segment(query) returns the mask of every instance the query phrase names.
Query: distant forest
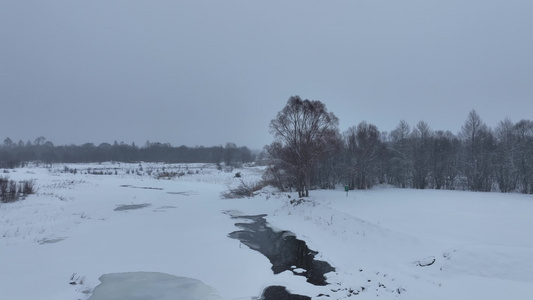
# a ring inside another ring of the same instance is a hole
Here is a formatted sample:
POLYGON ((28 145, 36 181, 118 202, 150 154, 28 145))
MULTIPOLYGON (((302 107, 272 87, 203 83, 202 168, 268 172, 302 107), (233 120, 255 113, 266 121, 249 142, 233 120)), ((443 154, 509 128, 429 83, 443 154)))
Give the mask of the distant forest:
POLYGON ((188 147, 184 146, 174 147, 169 144, 147 142, 143 147, 138 147, 134 143, 129 144, 114 142, 113 144, 102 143, 97 146, 91 143, 80 145, 56 146, 44 137, 38 137, 33 143, 29 141, 25 143, 21 141, 15 143, 8 136, 0 148, 0 168, 16 168, 28 162, 40 162, 49 164, 56 163, 83 163, 112 161, 125 162, 137 162, 141 161, 150 162, 183 163, 224 163, 231 165, 253 162, 256 158, 247 147, 238 147, 233 143, 228 143, 224 146, 202 147, 188 147))

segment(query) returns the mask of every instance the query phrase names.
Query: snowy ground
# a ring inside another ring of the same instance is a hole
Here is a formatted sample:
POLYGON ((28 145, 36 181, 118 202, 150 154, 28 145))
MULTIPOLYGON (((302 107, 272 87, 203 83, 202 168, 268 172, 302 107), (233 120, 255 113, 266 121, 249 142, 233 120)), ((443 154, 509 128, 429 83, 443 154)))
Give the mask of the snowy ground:
MULTIPOLYGON (((248 168, 224 172, 209 165, 109 164, 61 165, 21 168, 4 174, 15 180, 35 179, 38 193, 16 203, 0 204, 0 299, 51 299, 55 300, 102 299, 95 290, 102 275, 131 272, 130 278, 147 273, 157 283, 169 281, 153 288, 159 292, 167 288, 173 293, 182 286, 189 288, 195 283, 197 299, 251 299, 259 297, 266 286, 283 285, 293 293, 320 299, 376 299, 462 299, 533 299, 533 199, 531 195, 424 190, 406 190, 382 187, 367 191, 350 191, 347 197, 343 191, 313 191, 306 201, 295 202, 295 194, 264 192, 252 198, 240 199, 221 199, 220 193, 240 182, 233 174, 241 171, 243 181, 252 182, 260 180, 260 169, 248 168), (268 214, 267 219, 272 226, 293 232, 319 253, 317 259, 328 261, 337 271, 327 274, 328 286, 314 286, 288 271, 274 276, 268 259, 227 235, 238 229, 230 214, 268 214), (184 174, 171 179, 155 178, 162 172, 184 174), (92 175, 101 171, 106 175, 92 175)), ((143 285, 122 280, 122 286, 143 285)))

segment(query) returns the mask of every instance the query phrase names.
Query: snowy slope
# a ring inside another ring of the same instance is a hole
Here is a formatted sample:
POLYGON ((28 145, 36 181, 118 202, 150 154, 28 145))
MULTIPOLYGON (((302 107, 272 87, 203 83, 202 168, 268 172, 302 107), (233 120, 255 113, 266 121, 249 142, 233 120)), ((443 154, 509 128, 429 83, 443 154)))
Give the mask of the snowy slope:
MULTIPOLYGON (((533 199, 530 195, 424 190, 406 190, 383 187, 367 191, 349 191, 348 198, 343 191, 313 191, 307 201, 294 201, 296 194, 264 192, 252 198, 240 199, 220 199, 220 193, 241 180, 232 176, 239 171, 246 182, 260 181, 261 171, 251 167, 226 173, 208 165, 110 164, 66 165, 69 170, 77 168, 76 175, 67 171, 64 165, 23 168, 4 174, 15 180, 36 179, 38 193, 16 203, 0 204, 0 299, 89 299, 103 275, 128 272, 147 272, 135 274, 159 274, 198 283, 198 287, 211 287, 221 299, 250 299, 259 297, 266 286, 283 285, 291 292, 319 299, 319 294, 329 295, 329 299, 342 299, 353 296, 359 299, 447 299, 533 299, 533 199), (327 274, 328 286, 314 286, 288 271, 274 276, 268 259, 227 235, 238 229, 227 211, 264 215, 272 226, 293 232, 318 253, 317 258, 329 262, 337 271, 327 274), (155 175, 164 169, 185 175, 169 179, 157 179, 155 175), (95 169, 104 171, 111 175, 91 175, 95 169)), ((167 286, 180 286, 174 282, 167 286)))

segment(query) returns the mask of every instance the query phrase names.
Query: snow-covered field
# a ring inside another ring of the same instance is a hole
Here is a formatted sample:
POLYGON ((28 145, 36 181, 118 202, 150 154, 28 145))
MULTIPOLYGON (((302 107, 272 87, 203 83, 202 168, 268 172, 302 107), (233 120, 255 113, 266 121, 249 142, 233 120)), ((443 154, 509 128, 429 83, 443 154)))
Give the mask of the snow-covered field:
POLYGON ((276 193, 267 189, 252 198, 222 199, 219 194, 241 181, 233 175, 240 171, 245 182, 260 181, 261 169, 247 168, 224 172, 211 165, 110 164, 34 166, 12 170, 5 174, 14 180, 34 179, 38 192, 16 203, 0 204, 0 299, 51 299, 55 300, 94 299, 127 299, 125 293, 147 293, 145 299, 257 299, 266 287, 280 284, 293 293, 320 299, 454 299, 533 299, 533 195, 425 190, 410 190, 382 187, 366 191, 350 191, 347 196, 343 190, 313 191, 306 201, 294 201, 296 194, 276 193), (326 261, 337 270, 327 274, 328 286, 314 286, 288 271, 274 276, 268 259, 227 235, 238 229, 230 214, 267 214, 266 220, 274 227, 292 231, 312 249, 319 252, 317 259, 326 261), (162 172, 184 174, 170 179, 156 178, 162 172), (126 279, 117 277, 117 272, 126 274, 126 279), (104 274, 105 288, 98 279, 104 274))

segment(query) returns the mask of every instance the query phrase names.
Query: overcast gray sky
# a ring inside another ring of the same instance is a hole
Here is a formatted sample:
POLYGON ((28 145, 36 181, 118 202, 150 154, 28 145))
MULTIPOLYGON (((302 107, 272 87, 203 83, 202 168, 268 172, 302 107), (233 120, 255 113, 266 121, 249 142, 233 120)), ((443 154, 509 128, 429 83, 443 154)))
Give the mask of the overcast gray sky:
POLYGON ((191 146, 199 145, 210 146, 234 142, 238 145, 258 149, 272 141, 268 128, 269 123, 284 106, 291 95, 300 95, 303 99, 320 100, 340 119, 342 131, 365 120, 378 126, 381 131, 392 131, 402 118, 412 126, 421 120, 428 122, 432 129, 458 132, 473 108, 491 128, 508 116, 513 122, 533 118, 533 1, 450 0, 444 1, 198 1, 50 1, 0 0, 0 138, 28 141, 42 135, 57 145, 121 141, 143 145, 146 140, 191 146))

